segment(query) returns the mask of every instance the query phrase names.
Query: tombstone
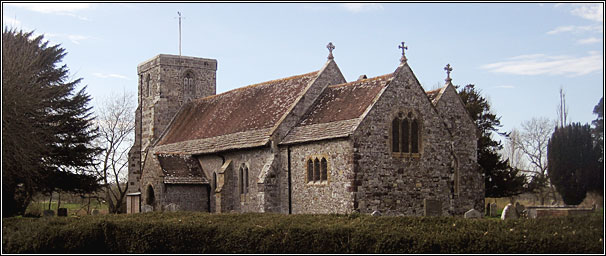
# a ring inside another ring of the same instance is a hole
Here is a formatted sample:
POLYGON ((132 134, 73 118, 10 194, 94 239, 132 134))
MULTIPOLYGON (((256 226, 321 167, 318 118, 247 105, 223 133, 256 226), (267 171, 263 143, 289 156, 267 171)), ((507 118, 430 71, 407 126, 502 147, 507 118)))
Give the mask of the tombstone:
POLYGON ((170 212, 175 212, 179 210, 179 206, 174 203, 169 203, 171 204, 166 205, 164 209, 165 211, 170 212))
POLYGON ((491 203, 490 206, 490 216, 493 217, 497 217, 498 215, 497 204, 495 203, 491 203))
POLYGON ((153 206, 149 205, 145 204, 147 205, 143 205, 142 208, 142 212, 144 213, 149 212, 153 212, 153 206))
POLYGON ((99 213, 100 213, 98 209, 94 209, 92 212, 92 215, 99 215, 99 213))
POLYGON ((44 210, 43 212, 43 216, 46 217, 53 217, 55 214, 53 210, 44 210))
POLYGON ((516 202, 515 209, 516 207, 516 211, 518 215, 519 216, 524 216, 525 214, 525 206, 521 204, 518 202, 516 202))
POLYGON ((376 210, 374 211, 373 211, 371 215, 374 216, 381 216, 381 212, 377 210, 376 210))
POLYGON ((482 218, 482 215, 480 211, 474 209, 471 209, 465 213, 464 216, 465 219, 478 218, 482 218))
POLYGON ((58 208, 57 215, 58 216, 63 216, 63 217, 67 216, 68 210, 67 212, 67 208, 58 208))
POLYGON ((425 216, 441 216, 442 214, 442 206, 441 201, 436 200, 432 200, 424 199, 424 212, 425 216))
POLYGON ((510 203, 506 205, 502 212, 501 217, 502 220, 509 219, 517 219, 518 216, 515 207, 510 203))

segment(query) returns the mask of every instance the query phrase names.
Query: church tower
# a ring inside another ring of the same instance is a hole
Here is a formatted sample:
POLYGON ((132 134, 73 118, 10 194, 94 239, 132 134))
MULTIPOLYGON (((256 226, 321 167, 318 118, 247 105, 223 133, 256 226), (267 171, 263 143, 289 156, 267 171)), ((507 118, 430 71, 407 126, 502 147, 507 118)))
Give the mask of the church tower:
POLYGON ((140 182, 142 168, 146 157, 148 147, 157 140, 182 105, 191 100, 216 94, 216 80, 217 60, 211 59, 161 54, 138 65, 137 69, 138 77, 138 107, 135 114, 135 142, 129 153, 129 193, 140 191, 140 182))

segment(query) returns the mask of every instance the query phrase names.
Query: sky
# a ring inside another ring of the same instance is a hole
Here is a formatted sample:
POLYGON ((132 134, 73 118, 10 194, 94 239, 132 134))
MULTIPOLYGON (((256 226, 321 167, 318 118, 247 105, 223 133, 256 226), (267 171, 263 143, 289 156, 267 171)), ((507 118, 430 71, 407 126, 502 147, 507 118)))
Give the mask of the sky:
POLYGON ((501 117, 502 131, 521 128, 521 122, 540 117, 556 119, 560 88, 564 89, 569 122, 589 123, 596 118, 592 111, 604 93, 604 3, 288 3, 147 3, 121 2, 109 3, 93 2, 71 3, 18 3, 2 2, 2 25, 43 35, 52 44, 59 44, 68 52, 63 61, 70 70, 70 79, 83 78, 81 84, 93 98, 92 107, 98 107, 102 100, 124 91, 137 94, 137 65, 159 54, 179 54, 179 34, 178 11, 182 14, 182 55, 214 59, 218 60, 217 93, 257 83, 320 70, 328 57, 327 43, 335 44, 333 55, 347 81, 353 81, 363 74, 372 77, 395 72, 402 54, 398 46, 404 40, 409 65, 424 88, 430 90, 444 85, 446 63, 452 65, 451 81, 456 85, 474 84, 490 102, 492 112, 501 117))

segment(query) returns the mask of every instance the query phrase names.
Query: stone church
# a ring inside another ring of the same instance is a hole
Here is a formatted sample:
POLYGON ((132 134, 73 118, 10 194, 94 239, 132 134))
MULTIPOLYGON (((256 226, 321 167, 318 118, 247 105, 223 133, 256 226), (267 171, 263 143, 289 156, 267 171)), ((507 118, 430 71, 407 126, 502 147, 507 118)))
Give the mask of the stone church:
POLYGON ((246 86, 216 95, 217 60, 161 54, 138 65, 138 107, 136 111, 135 142, 129 153, 129 192, 127 200, 127 212, 179 210, 213 212, 275 212, 289 214, 320 213, 372 213, 378 210, 382 215, 441 216, 461 215, 469 209, 484 210, 484 179, 477 162, 476 153, 478 132, 450 80, 450 64, 445 69, 448 73, 445 86, 437 90, 425 91, 406 62, 404 42, 399 66, 392 73, 370 78, 363 75, 357 81, 346 82, 332 55, 334 47, 330 42, 328 61, 318 70, 307 73, 246 86))

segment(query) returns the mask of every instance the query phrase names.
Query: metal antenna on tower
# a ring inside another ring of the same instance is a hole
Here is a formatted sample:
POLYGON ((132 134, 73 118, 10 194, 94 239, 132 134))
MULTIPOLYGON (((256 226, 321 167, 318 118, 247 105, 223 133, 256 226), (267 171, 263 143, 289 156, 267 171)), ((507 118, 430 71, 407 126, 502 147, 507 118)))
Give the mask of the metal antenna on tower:
POLYGON ((177 14, 178 12, 179 18, 178 16, 179 20, 179 54, 181 57, 181 14, 178 10, 177 14))

